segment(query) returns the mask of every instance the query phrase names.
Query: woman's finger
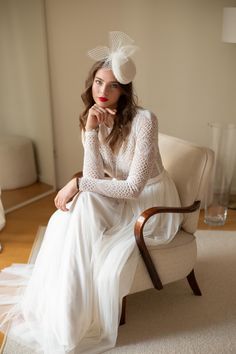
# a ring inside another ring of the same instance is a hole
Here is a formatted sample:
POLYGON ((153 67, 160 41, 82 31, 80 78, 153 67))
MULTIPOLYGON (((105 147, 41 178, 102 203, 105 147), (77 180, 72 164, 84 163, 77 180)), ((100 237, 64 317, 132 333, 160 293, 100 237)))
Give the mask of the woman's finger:
POLYGON ((109 114, 114 115, 118 112, 117 111, 116 109, 106 108, 106 110, 109 114))
POLYGON ((96 105, 93 108, 93 113, 96 117, 99 124, 103 123, 104 122, 105 122, 108 112, 104 109, 96 105))
POLYGON ((58 197, 57 195, 54 199, 54 203, 57 208, 58 206, 58 197))
POLYGON ((106 113, 106 109, 102 107, 98 106, 100 105, 94 104, 92 107, 96 110, 102 113, 106 113))
POLYGON ((63 211, 68 211, 69 210, 66 206, 66 201, 59 201, 57 205, 59 206, 57 206, 58 208, 59 209, 63 211))
POLYGON ((61 210, 65 211, 69 210, 66 207, 66 200, 61 198, 60 195, 57 195, 54 200, 54 205, 55 203, 56 208, 61 210))
POLYGON ((60 208, 60 210, 64 211, 68 211, 69 210, 66 206, 66 204, 62 204, 60 208))

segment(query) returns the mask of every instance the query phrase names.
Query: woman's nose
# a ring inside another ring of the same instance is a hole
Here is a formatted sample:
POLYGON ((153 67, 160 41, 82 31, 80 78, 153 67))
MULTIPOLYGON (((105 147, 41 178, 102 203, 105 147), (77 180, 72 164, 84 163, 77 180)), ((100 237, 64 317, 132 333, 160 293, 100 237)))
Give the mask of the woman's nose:
POLYGON ((109 92, 109 87, 106 85, 102 85, 101 88, 101 93, 105 95, 107 95, 109 92))

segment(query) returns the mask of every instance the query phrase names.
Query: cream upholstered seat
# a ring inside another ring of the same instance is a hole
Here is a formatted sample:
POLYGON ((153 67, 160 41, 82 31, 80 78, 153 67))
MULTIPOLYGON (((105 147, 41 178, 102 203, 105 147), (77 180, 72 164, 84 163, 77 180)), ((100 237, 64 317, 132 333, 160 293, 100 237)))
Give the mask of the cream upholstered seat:
MULTIPOLYGON (((197 246, 194 234, 197 228, 199 213, 200 200, 203 204, 205 193, 213 167, 214 155, 210 149, 196 145, 187 141, 163 134, 159 134, 159 146, 164 166, 174 181, 178 190, 181 202, 182 208, 162 208, 161 205, 143 212, 136 223, 134 232, 137 244, 140 250, 140 257, 130 292, 130 294, 152 288, 162 289, 163 285, 172 282, 182 279, 186 277, 195 295, 201 295, 201 292, 196 281, 193 268, 197 257, 197 246), (147 220, 152 216, 160 212, 171 212, 183 212, 184 218, 181 230, 177 234, 173 240, 168 244, 157 246, 146 246, 143 236, 143 229, 147 220)), ((126 271, 133 259, 129 259, 126 264, 121 275, 125 280, 126 271)), ((123 303, 123 308, 121 316, 121 325, 125 320, 125 297, 123 303)))

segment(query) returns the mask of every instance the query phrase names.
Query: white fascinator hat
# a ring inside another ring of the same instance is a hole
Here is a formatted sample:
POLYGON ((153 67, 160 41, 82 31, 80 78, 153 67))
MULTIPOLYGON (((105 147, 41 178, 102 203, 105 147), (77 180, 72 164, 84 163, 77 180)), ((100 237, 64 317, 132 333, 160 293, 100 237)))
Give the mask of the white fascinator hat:
POLYGON ((130 83, 134 79, 136 72, 136 68, 134 63, 131 57, 138 48, 137 46, 133 44, 134 40, 130 38, 127 34, 119 31, 113 31, 109 33, 109 47, 105 46, 100 46, 88 51, 88 55, 93 59, 97 61, 104 61, 104 67, 111 69, 118 82, 122 84, 126 84, 130 83))

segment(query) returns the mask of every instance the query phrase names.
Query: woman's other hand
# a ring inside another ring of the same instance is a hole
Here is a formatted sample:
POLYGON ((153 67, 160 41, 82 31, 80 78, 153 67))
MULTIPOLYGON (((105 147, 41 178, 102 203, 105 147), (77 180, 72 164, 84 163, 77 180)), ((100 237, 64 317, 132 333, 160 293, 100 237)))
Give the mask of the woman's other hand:
POLYGON ((77 178, 74 178, 68 182, 57 194, 54 200, 55 205, 57 209, 59 209, 63 211, 67 211, 69 210, 66 206, 66 205, 78 191, 77 184, 77 178))
POLYGON ((104 124, 108 127, 112 127, 113 125, 114 118, 116 114, 116 109, 106 108, 100 107, 99 105, 95 104, 89 109, 89 111, 86 125, 85 127, 86 131, 88 130, 92 130, 98 128, 99 124, 104 124))

